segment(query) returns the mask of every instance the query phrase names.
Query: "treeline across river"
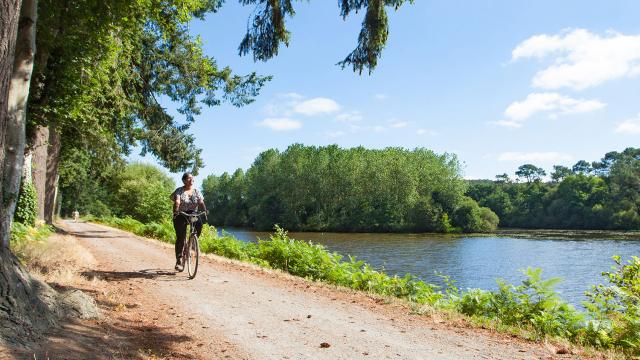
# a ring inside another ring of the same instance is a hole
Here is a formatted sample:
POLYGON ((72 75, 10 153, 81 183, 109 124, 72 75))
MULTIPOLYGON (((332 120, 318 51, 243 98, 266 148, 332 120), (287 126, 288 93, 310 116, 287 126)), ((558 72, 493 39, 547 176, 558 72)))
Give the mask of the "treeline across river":
POLYGON ((209 219, 214 225, 270 229, 275 223, 292 230, 312 231, 419 232, 483 232, 495 230, 499 220, 501 227, 575 229, 640 229, 640 149, 628 148, 621 152, 609 152, 598 162, 579 161, 572 168, 556 165, 550 175, 551 181, 545 182, 546 171, 531 164, 521 165, 512 180, 507 174, 496 176, 496 180, 463 180, 457 156, 450 154, 438 154, 426 149, 409 150, 398 148, 375 150, 361 148, 342 149, 337 146, 313 147, 296 144, 281 152, 273 149, 263 152, 246 172, 238 168, 233 174, 210 175, 203 182, 204 201, 214 210, 209 219))
POLYGON ((438 154, 423 148, 412 150, 393 148, 374 150, 361 147, 343 149, 337 146, 316 147, 293 144, 283 152, 271 149, 260 154, 246 173, 240 168, 231 175, 225 173, 220 176, 210 175, 203 182, 203 192, 208 208, 214 209, 209 220, 216 225, 271 229, 275 223, 289 230, 359 232, 440 232, 461 231, 474 232, 495 230, 499 219, 490 209, 480 207, 475 201, 464 196, 468 184, 461 177, 460 163, 454 154, 438 154))
POLYGON ((608 152, 600 161, 588 162, 580 159, 572 168, 556 165, 550 174, 551 182, 543 182, 542 177, 546 175, 544 170, 531 164, 521 165, 516 173, 517 178, 513 180, 505 174, 496 176, 496 181, 483 180, 471 181, 467 194, 483 206, 487 206, 500 217, 500 227, 531 228, 577 229, 608 229, 625 230, 640 229, 640 148, 628 148, 621 152, 608 152))

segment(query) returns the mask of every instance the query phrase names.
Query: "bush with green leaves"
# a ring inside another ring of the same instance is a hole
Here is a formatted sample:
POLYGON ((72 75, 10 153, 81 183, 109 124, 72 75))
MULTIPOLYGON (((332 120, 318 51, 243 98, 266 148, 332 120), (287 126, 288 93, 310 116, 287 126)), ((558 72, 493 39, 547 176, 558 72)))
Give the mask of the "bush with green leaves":
POLYGON ((640 355, 640 258, 634 256, 624 264, 619 256, 613 256, 615 264, 610 272, 601 273, 609 281, 608 285, 601 284, 593 286, 586 294, 589 300, 583 303, 591 317, 584 335, 584 342, 603 347, 613 346, 620 347, 634 355, 640 355))
POLYGON ((492 211, 485 207, 480 207, 476 201, 468 197, 465 197, 461 203, 455 210, 453 214, 453 222, 465 232, 487 232, 494 231, 497 227, 499 220, 497 215, 492 211))
POLYGON ((584 316, 571 305, 562 300, 554 289, 557 284, 561 282, 560 278, 542 279, 542 269, 536 268, 529 268, 522 271, 526 278, 520 285, 513 285, 498 279, 498 290, 494 291, 471 289, 462 293, 450 284, 450 306, 466 315, 498 320, 505 325, 530 327, 539 338, 549 335, 570 339, 574 339, 584 324, 584 316))
POLYGON ((113 181, 113 192, 114 194, 113 205, 117 213, 127 216, 145 223, 158 222, 169 219, 172 212, 172 205, 169 197, 174 189, 175 185, 172 179, 168 176, 159 168, 153 165, 138 163, 127 164, 121 173, 117 174, 113 181))
POLYGON ((35 221, 37 217, 37 195, 35 187, 32 182, 22 182, 16 207, 14 218, 14 220, 23 224, 31 226, 35 226, 35 221))
POLYGON ((25 262, 29 259, 25 250, 29 243, 34 241, 38 242, 43 240, 53 233, 53 228, 47 225, 33 226, 29 226, 19 222, 13 222, 11 226, 11 232, 10 245, 13 252, 21 261, 25 262))

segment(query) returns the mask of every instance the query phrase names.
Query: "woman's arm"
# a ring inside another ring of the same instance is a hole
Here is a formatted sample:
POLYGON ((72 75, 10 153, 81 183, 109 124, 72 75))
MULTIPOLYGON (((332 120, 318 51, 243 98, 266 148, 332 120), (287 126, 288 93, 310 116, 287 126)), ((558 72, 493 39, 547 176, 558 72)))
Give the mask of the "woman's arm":
POLYGON ((180 204, 180 198, 181 197, 177 196, 174 198, 173 207, 173 216, 175 217, 177 215, 180 204))
POLYGON ((206 212, 207 211, 206 206, 202 198, 199 198, 198 201, 198 205, 201 210, 206 212))

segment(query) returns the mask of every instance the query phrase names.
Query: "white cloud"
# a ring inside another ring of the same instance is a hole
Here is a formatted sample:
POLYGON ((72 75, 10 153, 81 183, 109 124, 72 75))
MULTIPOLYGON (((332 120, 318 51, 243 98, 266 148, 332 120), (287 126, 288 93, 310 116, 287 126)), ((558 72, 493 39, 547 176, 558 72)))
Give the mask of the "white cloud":
POLYGON ((574 99, 570 97, 556 93, 533 93, 528 95, 524 101, 518 102, 514 102, 505 110, 505 114, 508 119, 506 122, 495 122, 499 125, 516 127, 515 122, 521 122, 541 112, 545 112, 550 113, 551 118, 561 115, 590 112, 604 108, 607 105, 597 100, 592 100, 574 99))
POLYGON ((513 128, 519 128, 523 126, 522 122, 506 120, 500 120, 498 121, 490 121, 489 124, 506 127, 513 128))
POLYGON ((385 132, 387 130, 384 126, 376 125, 377 126, 373 126, 372 129, 375 132, 385 132))
POLYGON ((290 117, 296 114, 300 114, 310 116, 335 113, 340 110, 340 105, 335 101, 331 99, 322 97, 318 97, 307 100, 304 100, 304 96, 294 92, 285 93, 277 94, 274 99, 264 106, 263 109, 264 113, 271 117, 290 117))
POLYGON ((565 87, 580 90, 598 85, 609 80, 627 77, 633 77, 640 74, 640 35, 625 35, 621 33, 610 31, 603 36, 592 33, 584 29, 569 29, 557 35, 535 35, 519 44, 512 52, 512 60, 527 58, 534 58, 541 59, 552 56, 552 65, 536 73, 531 84, 535 87, 549 89, 557 89, 565 87))
POLYGON ((340 105, 335 101, 331 99, 327 98, 318 97, 298 103, 293 107, 293 112, 309 116, 315 115, 324 114, 334 113, 340 110, 340 105))
POLYGON ((628 119, 619 124, 618 125, 615 130, 616 133, 631 134, 640 134, 640 113, 634 118, 628 119))
POLYGON ((288 118, 268 118, 258 123, 258 127, 259 126, 267 127, 275 131, 286 131, 295 130, 301 128, 302 123, 296 120, 288 118))
POLYGON ((362 115, 359 111, 352 111, 345 113, 341 113, 336 116, 336 120, 340 121, 341 122, 356 122, 362 120, 363 116, 362 115))
POLYGON ((374 97, 378 100, 384 100, 388 98, 388 95, 381 93, 377 93, 379 94, 375 94, 374 97))
POLYGON ((504 152, 498 156, 498 161, 505 162, 545 162, 566 161, 571 160, 572 156, 568 154, 555 152, 531 152, 527 153, 519 152, 504 152))

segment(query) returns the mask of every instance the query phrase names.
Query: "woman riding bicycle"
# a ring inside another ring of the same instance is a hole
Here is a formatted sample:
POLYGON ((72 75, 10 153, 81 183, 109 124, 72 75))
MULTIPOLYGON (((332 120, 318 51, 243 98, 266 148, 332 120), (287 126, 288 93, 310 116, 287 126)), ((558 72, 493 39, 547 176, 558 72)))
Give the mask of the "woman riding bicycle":
MULTIPOLYGON (((203 199, 203 198, 197 189, 193 187, 194 179, 193 175, 188 172, 182 176, 183 186, 178 188, 170 195, 173 202, 173 223, 176 234, 175 252, 176 256, 176 261, 175 270, 182 271, 184 268, 182 253, 186 238, 186 232, 188 221, 184 216, 179 215, 180 212, 191 213, 197 212, 199 208, 203 211, 207 211, 203 199)), ((194 223, 198 236, 200 236, 203 224, 199 217, 198 221, 194 223)))

